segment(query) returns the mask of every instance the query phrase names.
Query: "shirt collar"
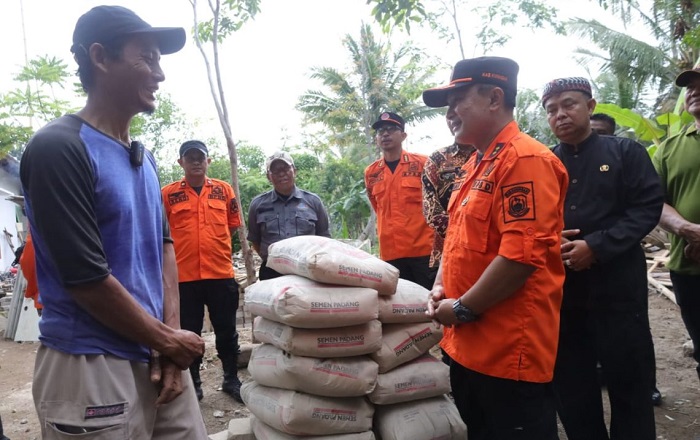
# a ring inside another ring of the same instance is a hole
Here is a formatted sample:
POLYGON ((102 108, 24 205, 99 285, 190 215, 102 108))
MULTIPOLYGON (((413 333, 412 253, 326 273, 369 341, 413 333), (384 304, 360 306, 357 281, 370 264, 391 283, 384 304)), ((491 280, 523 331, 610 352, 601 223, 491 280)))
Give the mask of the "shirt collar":
MULTIPOLYGON (((290 198, 296 198, 301 199, 302 197, 302 193, 300 189, 295 185, 293 190, 289 197, 290 198)), ((281 198, 278 195, 277 191, 274 190, 274 187, 271 192, 272 196, 272 202, 276 201, 281 198)))
MULTIPOLYGON (((193 186, 189 185, 185 178, 183 177, 180 182, 180 187, 183 188, 187 187, 191 187, 193 186)), ((213 184, 212 180, 211 179, 207 177, 205 180, 203 187, 204 186, 212 186, 213 184)))
POLYGON ((578 145, 569 144, 561 142, 560 144, 567 153, 574 154, 580 153, 594 145, 600 140, 600 135, 592 131, 590 135, 578 145))
POLYGON ((498 156, 508 142, 520 133, 520 129, 515 121, 511 121, 497 134, 483 155, 482 160, 492 160, 498 156))

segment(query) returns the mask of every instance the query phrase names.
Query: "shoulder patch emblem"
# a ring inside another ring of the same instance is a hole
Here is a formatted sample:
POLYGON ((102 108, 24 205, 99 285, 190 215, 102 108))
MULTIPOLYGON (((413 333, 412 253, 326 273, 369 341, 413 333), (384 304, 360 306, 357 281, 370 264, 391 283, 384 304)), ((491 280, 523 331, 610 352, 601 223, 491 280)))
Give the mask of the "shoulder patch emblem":
POLYGON ((534 186, 533 182, 523 182, 505 186, 501 189, 504 220, 504 223, 525 220, 536 220, 536 215, 534 193, 534 186))

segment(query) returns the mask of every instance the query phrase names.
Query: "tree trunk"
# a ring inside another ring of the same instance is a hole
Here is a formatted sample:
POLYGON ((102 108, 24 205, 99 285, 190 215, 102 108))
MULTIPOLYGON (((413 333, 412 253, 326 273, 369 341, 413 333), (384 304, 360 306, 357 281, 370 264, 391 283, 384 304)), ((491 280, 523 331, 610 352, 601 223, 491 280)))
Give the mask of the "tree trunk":
POLYGON ((237 152, 230 125, 225 97, 222 84, 218 53, 218 27, 220 11, 220 0, 210 1, 209 5, 214 16, 213 34, 211 40, 214 59, 215 78, 212 74, 210 62, 206 52, 203 47, 198 33, 199 25, 197 14, 197 0, 190 0, 193 9, 194 27, 194 36, 195 42, 204 60, 211 92, 226 142, 229 155, 233 187, 241 219, 241 224, 238 231, 247 277, 246 286, 254 283, 257 279, 255 272, 252 250, 247 241, 247 227, 241 204, 237 163, 237 152))

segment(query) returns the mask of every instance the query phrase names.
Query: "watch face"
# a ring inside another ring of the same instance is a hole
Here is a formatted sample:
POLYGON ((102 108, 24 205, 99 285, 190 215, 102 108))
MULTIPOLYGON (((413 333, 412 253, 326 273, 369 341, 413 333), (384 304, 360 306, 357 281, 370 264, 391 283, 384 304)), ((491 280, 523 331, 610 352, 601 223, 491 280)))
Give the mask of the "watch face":
POLYGON ((462 322, 470 322, 474 321, 478 319, 478 315, 474 314, 472 310, 462 305, 460 301, 456 301, 453 305, 453 310, 458 320, 462 322))

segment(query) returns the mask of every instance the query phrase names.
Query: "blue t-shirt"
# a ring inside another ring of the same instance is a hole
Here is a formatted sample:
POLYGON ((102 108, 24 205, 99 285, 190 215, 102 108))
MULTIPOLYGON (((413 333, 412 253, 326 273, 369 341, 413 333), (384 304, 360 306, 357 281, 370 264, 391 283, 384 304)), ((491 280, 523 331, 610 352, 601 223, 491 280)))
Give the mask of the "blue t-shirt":
POLYGON ((149 349, 123 337, 98 322, 75 302, 66 288, 103 280, 111 273, 150 315, 163 320, 163 290, 162 279, 163 239, 170 234, 163 220, 161 196, 155 161, 150 153, 146 152, 142 167, 130 164, 128 147, 94 128, 76 116, 68 115, 55 120, 37 132, 27 146, 20 163, 20 174, 36 257, 38 287, 44 308, 40 324, 40 341, 50 348, 72 354, 108 354, 124 359, 147 362, 149 358, 149 349))

